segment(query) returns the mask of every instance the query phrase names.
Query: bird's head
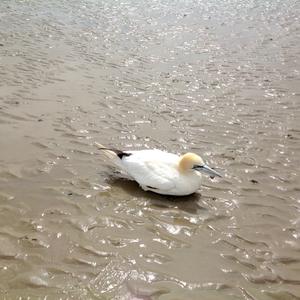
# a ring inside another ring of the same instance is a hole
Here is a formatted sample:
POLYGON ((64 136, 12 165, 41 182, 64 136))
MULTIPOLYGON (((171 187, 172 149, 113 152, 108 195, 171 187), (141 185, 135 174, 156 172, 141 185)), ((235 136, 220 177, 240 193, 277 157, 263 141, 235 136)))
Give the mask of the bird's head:
POLYGON ((195 171, 207 174, 211 177, 222 177, 221 174, 220 174, 206 165, 201 157, 196 154, 192 153, 186 153, 180 157, 179 165, 179 169, 181 172, 194 171, 195 171))

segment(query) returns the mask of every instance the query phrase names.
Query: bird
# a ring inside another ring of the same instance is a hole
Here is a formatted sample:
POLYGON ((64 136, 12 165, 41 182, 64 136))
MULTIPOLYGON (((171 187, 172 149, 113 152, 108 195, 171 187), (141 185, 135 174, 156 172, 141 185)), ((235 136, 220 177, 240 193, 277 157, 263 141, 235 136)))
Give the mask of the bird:
POLYGON ((202 158, 197 154, 188 152, 180 156, 175 154, 157 149, 148 149, 142 150, 124 151, 112 148, 108 148, 97 142, 94 144, 103 152, 104 156, 108 159, 130 180, 135 180, 144 191, 150 191, 158 194, 174 196, 186 196, 194 193, 200 188, 202 179, 201 173, 208 174, 211 178, 218 177, 222 177, 222 175, 205 164, 202 158))

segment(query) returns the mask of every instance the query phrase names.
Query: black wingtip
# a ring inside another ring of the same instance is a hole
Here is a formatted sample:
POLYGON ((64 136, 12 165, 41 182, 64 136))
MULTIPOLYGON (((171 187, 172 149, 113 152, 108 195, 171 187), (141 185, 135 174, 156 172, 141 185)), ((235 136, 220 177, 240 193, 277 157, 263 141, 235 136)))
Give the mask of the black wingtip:
POLYGON ((107 148, 103 147, 99 148, 98 146, 98 150, 108 150, 114 152, 121 160, 123 157, 127 157, 131 155, 133 153, 124 152, 120 150, 112 148, 107 148))
POLYGON ((119 153, 117 153, 115 152, 120 159, 124 158, 122 157, 127 157, 131 155, 133 153, 130 153, 119 151, 119 153))

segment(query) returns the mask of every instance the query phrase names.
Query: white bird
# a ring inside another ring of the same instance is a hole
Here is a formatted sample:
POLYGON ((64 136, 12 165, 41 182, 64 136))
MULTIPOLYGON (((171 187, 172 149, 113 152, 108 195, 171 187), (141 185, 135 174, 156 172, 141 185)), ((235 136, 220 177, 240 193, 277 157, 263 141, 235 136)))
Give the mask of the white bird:
POLYGON ((197 191, 201 185, 201 173, 205 173, 212 177, 222 177, 220 174, 206 165, 201 157, 193 153, 187 153, 181 156, 156 149, 150 150, 124 151, 105 147, 99 143, 95 143, 99 150, 102 150, 106 157, 112 161, 117 166, 127 175, 128 179, 135 180, 140 186, 144 190, 166 195, 182 196, 189 195, 197 191))

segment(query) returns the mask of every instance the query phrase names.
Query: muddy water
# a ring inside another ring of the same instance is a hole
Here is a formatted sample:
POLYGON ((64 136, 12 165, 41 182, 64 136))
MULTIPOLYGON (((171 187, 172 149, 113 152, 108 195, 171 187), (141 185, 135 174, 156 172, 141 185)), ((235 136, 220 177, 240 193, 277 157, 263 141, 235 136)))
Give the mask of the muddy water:
POLYGON ((0 299, 46 299, 117 299, 300 299, 300 187, 300 168, 299 5, 296 0, 279 1, 242 1, 238 0, 210 1, 57 1, 1 1, 0 6, 0 295, 0 299), (215 182, 206 177, 201 192, 190 197, 175 199, 143 192, 133 183, 112 178, 110 169, 93 145, 94 141, 124 149, 159 148, 179 153, 193 151, 201 154, 210 165, 219 167, 225 177, 215 182))

